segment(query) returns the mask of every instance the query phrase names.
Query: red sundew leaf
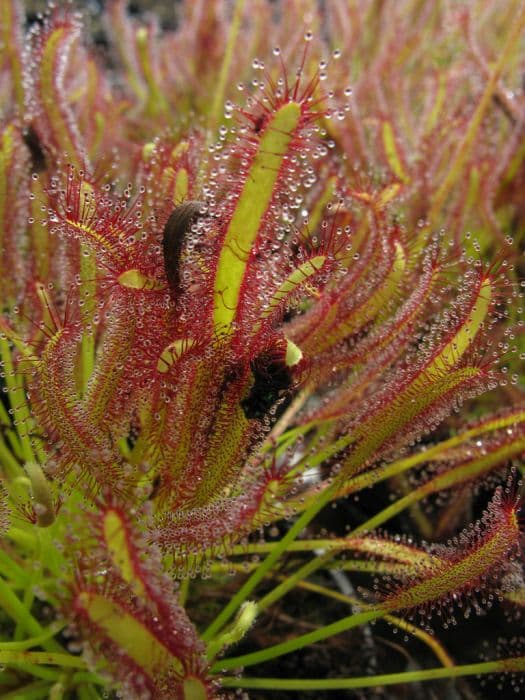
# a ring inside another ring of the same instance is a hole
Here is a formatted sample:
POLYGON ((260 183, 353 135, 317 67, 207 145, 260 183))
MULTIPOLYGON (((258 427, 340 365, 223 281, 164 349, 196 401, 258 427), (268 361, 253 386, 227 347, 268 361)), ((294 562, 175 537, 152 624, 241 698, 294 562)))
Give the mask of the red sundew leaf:
POLYGON ((101 334, 97 348, 96 360, 94 370, 88 382, 84 399, 85 409, 93 423, 108 431, 115 430, 119 423, 129 421, 133 405, 130 401, 129 410, 124 410, 125 405, 122 401, 117 402, 117 395, 122 381, 126 376, 134 346, 136 331, 136 314, 130 314, 130 295, 122 295, 114 300, 110 308, 106 312, 105 329, 101 334), (114 404, 118 403, 117 412, 114 404))
POLYGON ((113 496, 106 501, 98 501, 96 510, 89 513, 84 521, 74 521, 73 526, 84 536, 74 538, 72 544, 78 550, 76 579, 67 598, 67 604, 81 636, 87 640, 98 657, 102 656, 109 665, 110 674, 126 691, 126 697, 142 697, 141 693, 149 691, 153 697, 186 699, 190 686, 196 686, 197 697, 214 698, 213 688, 207 676, 207 664, 204 657, 205 648, 192 624, 173 591, 173 581, 163 573, 160 551, 151 542, 147 543, 137 523, 113 496))
POLYGON ((218 552, 226 552, 244 537, 270 521, 280 519, 284 514, 284 510, 276 493, 283 495, 293 485, 288 481, 286 469, 265 468, 261 463, 246 468, 237 481, 232 483, 229 489, 230 495, 218 498, 206 505, 188 510, 169 511, 159 516, 151 539, 164 550, 173 555, 180 568, 181 575, 188 576, 188 567, 205 568, 210 556, 218 552))
POLYGON ((487 593, 498 593, 504 574, 510 569, 520 551, 520 531, 517 518, 515 501, 505 497, 499 488, 481 521, 459 535, 449 546, 433 546, 430 551, 434 557, 431 564, 423 569, 419 575, 415 574, 412 581, 407 585, 402 585, 387 597, 383 604, 389 611, 417 609, 423 613, 432 606, 452 604, 461 598, 472 599, 472 603, 476 608, 476 593, 480 591, 484 598, 487 593))
POLYGON ((493 281, 485 272, 477 271, 470 279, 465 296, 456 302, 456 314, 446 318, 446 335, 427 353, 421 352, 421 358, 400 368, 362 409, 362 414, 354 419, 355 428, 348 442, 354 442, 354 448, 344 462, 342 474, 351 476, 359 471, 385 451, 436 427, 438 423, 457 402, 471 396, 495 380, 489 368, 467 364, 484 324, 490 317, 490 311, 493 305, 493 281))
POLYGON ((258 345, 257 336, 262 331, 263 336, 281 324, 284 315, 309 297, 319 299, 325 286, 344 282, 344 274, 348 256, 349 238, 348 231, 337 225, 338 221, 336 216, 329 222, 323 222, 320 232, 312 236, 303 232, 294 233, 286 244, 286 253, 278 256, 275 251, 268 270, 258 278, 258 285, 251 293, 247 291, 246 304, 251 306, 253 317, 259 319, 253 330, 253 344, 258 345))
MULTIPOLYGON (((26 69, 26 57, 23 49, 24 43, 22 30, 23 22, 23 9, 21 3, 17 0, 6 0, 0 4, 0 32, 2 47, 2 53, 0 66, 3 70, 2 78, 7 77, 9 84, 9 90, 6 96, 6 103, 12 111, 18 110, 22 112, 24 104, 24 92, 23 75, 26 69)), ((10 112, 9 117, 14 115, 10 112)))
MULTIPOLYGON (((83 173, 70 167, 64 190, 57 179, 49 191, 52 210, 49 219, 50 231, 65 239, 72 237, 95 253, 98 265, 96 282, 99 306, 111 299, 122 298, 138 308, 143 301, 144 309, 138 314, 144 316, 157 308, 165 314, 168 295, 167 283, 160 248, 160 234, 155 221, 150 217, 145 221, 142 209, 143 199, 142 194, 132 200, 130 191, 126 190, 122 197, 112 196, 107 187, 101 187, 83 173)), ((78 266, 79 250, 74 245, 69 252, 73 266, 78 266)))
MULTIPOLYGON (((242 346, 241 336, 248 334, 257 318, 252 307, 255 290, 265 293, 261 283, 266 273, 268 262, 276 243, 276 232, 281 226, 282 201, 293 198, 295 189, 304 177, 299 167, 299 155, 308 153, 313 139, 313 123, 319 119, 324 110, 319 100, 313 98, 318 82, 317 76, 305 83, 302 68, 293 84, 289 86, 286 74, 280 87, 269 80, 268 87, 258 106, 266 116, 257 132, 246 128, 228 153, 230 160, 238 160, 237 167, 214 183, 215 198, 220 201, 220 226, 218 232, 218 258, 215 263, 214 302, 214 326, 228 335, 233 329, 233 321, 241 333, 235 341, 242 346)), ((259 117, 250 112, 244 112, 254 117, 259 125, 259 117)))
POLYGON ((327 319, 328 323, 316 330, 315 337, 309 338, 308 343, 316 345, 321 353, 344 339, 357 334, 373 321, 388 313, 390 307, 394 307, 400 296, 403 279, 406 273, 407 256, 406 251, 399 241, 392 241, 393 245, 388 251, 388 264, 382 269, 381 260, 372 278, 361 280, 369 288, 369 293, 364 295, 358 294, 356 301, 349 309, 348 300, 343 297, 335 301, 331 309, 331 319, 327 319))
POLYGON ((234 479, 243 465, 249 448, 261 434, 260 422, 247 420, 240 405, 243 394, 247 392, 250 380, 249 368, 241 364, 228 370, 224 368, 224 353, 219 348, 206 359, 181 361, 171 368, 178 380, 171 388, 169 384, 170 372, 158 376, 167 378, 159 380, 150 409, 151 421, 148 430, 148 441, 158 466, 157 470, 160 478, 159 499, 162 507, 190 509, 208 502, 219 494, 234 479))
POLYGON ((339 386, 330 393, 320 407, 307 414, 307 420, 321 420, 329 418, 337 418, 354 413, 358 410, 357 400, 361 401, 370 392, 376 391, 376 382, 382 376, 402 357, 413 340, 417 327, 423 324, 429 312, 429 301, 432 294, 437 295, 436 289, 441 273, 441 266, 428 260, 423 265, 417 286, 394 315, 357 340, 354 346, 343 353, 340 346, 336 346, 330 354, 324 355, 322 363, 314 356, 310 381, 320 387, 333 377, 334 371, 350 370, 363 364, 363 369, 357 372, 347 388, 339 386), (370 357, 374 358, 373 363, 366 363, 370 357))
POLYGON ((2 299, 17 301, 26 281, 27 271, 21 251, 24 240, 24 230, 29 211, 29 179, 27 175, 28 157, 19 129, 13 124, 6 124, 0 127, 0 248, 2 252, 0 262, 0 274, 2 299))
POLYGON ((388 266, 392 264, 392 244, 386 231, 375 226, 361 243, 351 259, 347 263, 348 268, 344 276, 340 275, 332 284, 326 285, 318 300, 304 315, 292 320, 287 331, 292 339, 302 348, 307 355, 321 357, 320 346, 330 347, 328 332, 333 327, 337 328, 338 319, 353 308, 360 300, 364 303, 387 272, 388 266))
POLYGON ((58 162, 68 161, 80 168, 88 166, 85 144, 80 133, 70 100, 70 91, 71 70, 74 64, 77 71, 81 71, 85 58, 78 45, 81 29, 80 24, 71 13, 64 17, 57 11, 33 37, 32 57, 33 69, 28 77, 29 90, 28 107, 31 114, 33 127, 46 148, 52 153, 58 162))
POLYGON ((153 611, 147 602, 134 596, 132 590, 126 588, 119 579, 113 579, 108 571, 106 575, 107 580, 103 591, 77 581, 69 611, 83 635, 88 637, 90 646, 109 664, 110 673, 129 698, 143 698, 146 691, 159 700, 185 700, 189 687, 198 686, 199 697, 211 699, 216 697, 211 683, 206 676, 205 663, 202 657, 202 645, 198 642, 193 628, 187 619, 182 608, 167 598, 161 616, 153 611))
POLYGON ((112 443, 110 435, 100 430, 87 412, 78 395, 76 383, 76 362, 81 336, 80 325, 74 323, 57 329, 44 345, 33 367, 28 383, 31 405, 40 424, 46 432, 46 439, 55 448, 45 469, 63 481, 72 470, 76 473, 79 486, 91 497, 102 487, 109 487, 118 492, 125 492, 127 487, 121 460, 112 443))

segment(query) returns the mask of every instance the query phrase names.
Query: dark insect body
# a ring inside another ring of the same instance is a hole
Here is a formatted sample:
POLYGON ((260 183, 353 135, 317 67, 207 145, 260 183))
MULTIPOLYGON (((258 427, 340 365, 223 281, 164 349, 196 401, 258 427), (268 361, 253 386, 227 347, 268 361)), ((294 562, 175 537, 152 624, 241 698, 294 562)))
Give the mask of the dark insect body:
POLYGON ((23 130, 22 135, 23 140, 30 153, 32 170, 33 172, 38 173, 46 169, 47 162, 46 161, 46 157, 39 137, 32 124, 30 124, 27 128, 23 130))
POLYGON ((165 225, 162 239, 165 270, 169 287, 174 294, 179 294, 181 289, 180 266, 182 250, 186 237, 190 232, 192 227, 203 214, 204 204, 198 201, 188 201, 174 208, 165 225))
POLYGON ((290 369, 282 358, 263 351, 250 365, 254 381, 247 396, 240 401, 246 419, 263 419, 272 407, 293 385, 290 369))

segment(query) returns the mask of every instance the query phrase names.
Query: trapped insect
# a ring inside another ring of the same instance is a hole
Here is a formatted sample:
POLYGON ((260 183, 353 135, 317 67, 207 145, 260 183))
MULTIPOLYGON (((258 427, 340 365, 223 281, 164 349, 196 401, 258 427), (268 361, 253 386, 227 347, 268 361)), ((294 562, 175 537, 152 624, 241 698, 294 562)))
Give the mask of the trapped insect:
POLYGON ((163 250, 165 270, 169 286, 172 292, 176 294, 180 292, 181 281, 180 276, 180 266, 182 249, 186 237, 194 225, 200 217, 205 215, 205 206, 203 202, 190 200, 175 207, 168 219, 165 225, 163 235, 163 250))

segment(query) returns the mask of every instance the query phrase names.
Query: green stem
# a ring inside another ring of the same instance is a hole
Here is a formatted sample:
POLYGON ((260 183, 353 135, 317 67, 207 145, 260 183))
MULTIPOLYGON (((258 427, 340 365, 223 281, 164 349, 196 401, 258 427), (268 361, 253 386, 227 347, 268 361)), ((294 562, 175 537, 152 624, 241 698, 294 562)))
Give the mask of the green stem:
POLYGON ((11 527, 4 535, 23 549, 31 553, 34 551, 35 545, 35 536, 34 532, 30 532, 18 527, 11 527))
POLYGON ((250 689, 257 689, 303 691, 332 690, 362 688, 411 683, 483 674, 497 673, 508 671, 508 663, 515 663, 511 658, 506 660, 494 661, 443 668, 439 668, 380 675, 338 679, 292 679, 268 678, 244 678, 230 677, 222 679, 221 683, 223 687, 234 687, 250 689))
MULTIPOLYGON (((40 582, 42 573, 41 558, 41 543, 39 530, 37 528, 35 542, 35 549, 32 556, 33 566, 30 567, 28 584, 23 592, 22 604, 26 610, 31 610, 34 602, 34 587, 40 582)), ((22 641, 25 631, 24 626, 22 622, 17 622, 14 634, 14 642, 22 641)))
POLYGON ((179 604, 184 607, 188 598, 190 582, 190 577, 183 578, 180 583, 180 586, 178 594, 179 600, 179 604))
POLYGON ((319 556, 311 560, 301 567, 290 576, 286 577, 284 581, 257 602, 258 612, 265 610, 297 585, 301 581, 310 575, 325 564, 328 559, 332 556, 332 551, 322 556, 319 556))
MULTIPOLYGON (((392 615, 385 615, 384 619, 400 629, 420 640, 430 648, 443 665, 449 667, 454 666, 453 660, 435 637, 416 626, 401 618, 396 617, 392 615)), ((362 604, 359 599, 339 592, 311 582, 301 581, 298 586, 306 590, 340 601, 353 607, 362 604)))
POLYGON ((272 551, 241 587, 226 606, 201 636, 205 642, 209 642, 227 622, 255 588, 264 578, 283 553, 287 551, 290 545, 322 508, 330 502, 334 493, 334 487, 329 487, 322 492, 317 500, 310 505, 300 516, 281 540, 277 543, 272 551))
MULTIPOLYGON (((32 615, 1 577, 0 579, 0 607, 2 607, 8 616, 12 618, 15 622, 23 627, 27 633, 33 636, 39 636, 45 634, 46 631, 32 615)), ((53 638, 42 641, 41 646, 48 651, 54 651, 63 652, 62 647, 53 638)))
POLYGON ((86 669, 86 663, 81 657, 75 656, 65 653, 59 653, 24 651, 4 651, 0 650, 0 664, 23 664, 27 662, 31 663, 63 667, 82 669, 86 669))
POLYGON ((380 608, 350 615, 340 619, 335 622, 317 629, 309 633, 293 638, 281 643, 271 646, 259 651, 236 657, 220 660, 212 666, 212 672, 219 673, 223 671, 253 665, 287 654, 330 637, 367 623, 383 616, 387 611, 380 608))
POLYGON ((19 566, 4 550, 0 550, 0 575, 10 582, 14 587, 23 589, 27 588, 29 576, 26 570, 19 566))
POLYGON ((55 623, 51 625, 40 635, 20 641, 0 642, 0 652, 7 651, 24 651, 36 646, 40 646, 45 641, 55 636, 65 625, 65 623, 55 623))
POLYGON ((107 684, 107 681, 94 673, 86 671, 77 671, 72 675, 71 679, 73 684, 81 684, 85 683, 90 684, 95 684, 103 686, 107 684))
POLYGON ((96 263, 94 254, 85 246, 81 246, 80 257, 80 262, 81 294, 83 298, 84 304, 81 311, 82 322, 84 329, 81 342, 81 394, 85 393, 89 379, 93 373, 95 356, 95 341, 94 332, 92 327, 96 306, 96 263))
POLYGON ((21 376, 15 372, 8 339, 0 339, 0 354, 3 364, 5 381, 8 389, 9 400, 16 425, 23 455, 25 460, 30 462, 34 462, 35 458, 29 435, 33 428, 33 424, 28 406, 21 376))
POLYGON ((62 670, 58 667, 49 667, 28 662, 24 662, 23 665, 14 666, 25 673, 33 676, 38 679, 48 682, 54 683, 62 676, 62 670))
POLYGON ((95 696, 97 699, 99 694, 93 695, 91 691, 93 690, 91 686, 83 685, 79 685, 77 688, 78 700, 94 700, 95 696))
POLYGON ((2 695, 2 700, 38 700, 49 697, 50 687, 49 682, 45 681, 36 681, 20 688, 20 687, 12 691, 2 695))
POLYGON ((12 480, 20 476, 24 475, 24 473, 12 452, 5 443, 2 437, 0 435, 0 463, 2 466, 2 470, 7 478, 7 479, 12 480))

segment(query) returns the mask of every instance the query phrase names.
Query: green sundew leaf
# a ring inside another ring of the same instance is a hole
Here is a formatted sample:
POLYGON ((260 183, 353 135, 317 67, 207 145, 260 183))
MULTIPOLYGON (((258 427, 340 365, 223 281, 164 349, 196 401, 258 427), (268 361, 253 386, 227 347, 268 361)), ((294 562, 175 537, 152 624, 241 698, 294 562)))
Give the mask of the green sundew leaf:
POLYGON ((214 320, 216 327, 224 332, 229 333, 236 314, 242 281, 246 269, 249 253, 256 239, 263 218, 272 200, 282 167, 295 132, 299 125, 301 116, 301 105, 295 102, 289 102, 280 107, 273 116, 265 129, 252 165, 248 173, 239 199, 226 233, 219 259, 215 283, 215 299, 214 320))
POLYGON ((114 509, 108 509, 103 515, 103 534, 110 557, 117 567, 123 579, 131 585, 137 595, 144 595, 145 591, 143 583, 136 574, 135 570, 134 557, 136 553, 132 551, 129 540, 126 526, 121 515, 114 509))
POLYGON ((57 85, 57 62, 66 61, 71 47, 78 38, 78 29, 71 25, 54 27, 49 33, 43 47, 40 63, 38 67, 39 89, 39 96, 46 121, 52 131, 54 143, 61 153, 67 153, 68 159, 78 168, 83 168, 85 161, 85 157, 78 131, 73 126, 74 122, 71 116, 62 85, 57 85))
POLYGON ((326 261, 326 255, 318 255, 304 262, 291 272, 273 295, 262 314, 262 318, 267 318, 284 302, 310 277, 314 275, 321 270, 326 261))
POLYGON ((395 176, 404 183, 407 184, 410 182, 410 178, 406 172, 397 146, 392 126, 390 122, 384 121, 382 125, 382 136, 384 149, 390 167, 395 176))
POLYGON ((482 281, 477 298, 471 311, 466 321, 450 341, 443 348, 426 369, 429 372, 437 371, 438 374, 442 374, 447 368, 455 365, 464 354, 481 328, 489 310, 493 292, 491 280, 487 278, 482 281))
POLYGON ((487 573, 506 561, 509 553, 519 540, 519 528, 516 513, 512 510, 508 512, 502 512, 495 521, 480 538, 480 540, 469 545, 465 551, 463 547, 460 551, 461 556, 443 559, 430 574, 388 597, 383 606, 390 611, 419 607, 448 596, 455 591, 460 591, 483 578, 487 573))
MULTIPOLYGON (((492 296, 492 285, 490 279, 483 279, 470 312, 451 339, 440 349, 416 377, 384 407, 358 428, 357 435, 362 438, 357 448, 346 462, 342 473, 351 474, 363 464, 391 437, 401 430, 431 405, 445 395, 458 389, 463 384, 481 375, 481 370, 476 367, 466 367, 452 370, 470 346, 481 327, 488 313, 492 296)), ((369 482, 374 483, 372 474, 369 482)))
MULTIPOLYGON (((434 379, 424 373, 418 375, 414 381, 406 388, 395 396, 391 403, 375 414, 357 429, 357 437, 361 438, 356 448, 344 462, 341 471, 343 478, 354 475, 389 439, 402 430, 433 404, 452 392, 459 390, 462 385, 476 379, 482 373, 480 369, 475 367, 467 367, 445 373, 434 379)), ((370 472, 370 486, 373 482, 373 472, 370 472)))
POLYGON ((521 438, 500 447, 476 458, 471 459, 445 471, 424 484, 413 493, 415 494, 420 492, 426 495, 454 487, 477 478, 489 472, 494 468, 506 462, 511 459, 519 457, 525 450, 525 438, 523 435, 521 438))
POLYGON ((150 631, 146 626, 132 616, 116 602, 94 592, 83 591, 78 594, 76 602, 84 610, 93 624, 103 631, 104 635, 124 651, 140 669, 152 678, 156 677, 160 671, 174 670, 178 675, 184 675, 184 667, 180 660, 173 655, 150 631))
POLYGON ((23 21, 23 13, 19 3, 12 0, 4 0, 0 4, 0 33, 2 48, 1 52, 2 56, 2 64, 4 57, 6 58, 10 69, 11 78, 14 89, 15 97, 21 113, 23 113, 24 107, 23 53, 22 48, 22 35, 21 28, 23 21))
POLYGON ((389 301, 394 297, 404 275, 406 268, 407 260, 405 252, 401 244, 397 241, 395 244, 395 252, 391 269, 383 282, 365 302, 351 313, 350 317, 346 319, 341 323, 336 326, 334 333, 331 333, 328 339, 330 346, 343 338, 356 332, 357 330, 376 317, 389 301))

